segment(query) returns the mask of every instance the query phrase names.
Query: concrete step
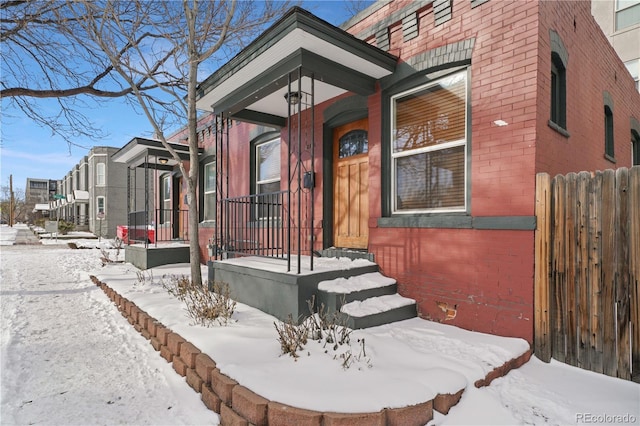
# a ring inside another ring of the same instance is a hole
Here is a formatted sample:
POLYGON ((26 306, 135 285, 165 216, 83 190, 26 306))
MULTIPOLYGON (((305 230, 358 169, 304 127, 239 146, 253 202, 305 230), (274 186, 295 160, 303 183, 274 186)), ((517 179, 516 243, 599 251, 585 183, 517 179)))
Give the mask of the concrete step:
POLYGON ((347 326, 353 329, 359 329, 373 327, 407 319, 414 318, 417 316, 417 308, 415 300, 403 297, 398 294, 393 294, 369 298, 363 301, 353 301, 342 306, 340 312, 342 315, 346 315, 346 322, 347 326))
POLYGON ((318 284, 316 308, 323 306, 328 315, 336 312, 346 326, 356 329, 371 327, 415 317, 417 316, 417 308, 414 300, 402 297, 397 292, 397 285, 396 281, 377 272, 369 272, 346 278, 342 277, 331 280, 323 281, 318 284))
POLYGON ((373 253, 370 253, 365 250, 350 249, 342 248, 331 247, 320 251, 321 257, 337 257, 335 258, 346 257, 352 259, 365 259, 370 261, 375 262, 373 253))
POLYGON ((394 279, 386 277, 378 272, 370 272, 348 277, 341 277, 331 280, 323 281, 318 284, 318 293, 316 306, 319 307, 323 303, 328 313, 339 311, 342 305, 354 301, 362 301, 372 297, 397 294, 397 285, 394 279))

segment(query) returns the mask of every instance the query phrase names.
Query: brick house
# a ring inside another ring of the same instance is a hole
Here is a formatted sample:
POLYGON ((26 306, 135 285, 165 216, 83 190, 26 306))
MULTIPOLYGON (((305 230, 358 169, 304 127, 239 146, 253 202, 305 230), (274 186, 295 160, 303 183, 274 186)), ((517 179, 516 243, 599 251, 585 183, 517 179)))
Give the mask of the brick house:
MULTIPOLYGON (((399 294, 415 300, 419 316, 487 333, 533 339, 534 212, 536 172, 553 174, 631 166, 640 145, 640 96, 631 77, 591 15, 590 2, 463 0, 407 1, 378 1, 338 28, 296 7, 200 85, 198 108, 211 113, 201 118, 200 245, 216 279, 230 259, 246 255, 280 259, 294 275, 302 260, 313 266, 314 256, 355 255, 373 259, 382 273, 396 280, 399 294)), ((270 311, 264 300, 281 287, 269 290, 251 286, 259 308, 270 311)))

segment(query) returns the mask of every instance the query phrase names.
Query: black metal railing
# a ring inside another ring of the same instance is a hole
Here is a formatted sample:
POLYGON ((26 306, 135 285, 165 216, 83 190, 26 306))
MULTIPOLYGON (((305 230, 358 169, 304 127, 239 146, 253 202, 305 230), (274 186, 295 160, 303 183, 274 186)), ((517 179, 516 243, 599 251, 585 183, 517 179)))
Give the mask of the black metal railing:
POLYGON ((188 241, 189 237, 188 228, 188 210, 174 209, 165 209, 161 208, 155 210, 154 228, 155 232, 155 241, 188 241))
POLYGON ((225 236, 222 251, 234 255, 270 257, 275 258, 288 258, 290 251, 287 240, 286 226, 283 226, 285 199, 289 191, 279 191, 277 192, 235 197, 222 200, 225 222, 223 233, 225 236))
POLYGON ((76 221, 76 225, 83 226, 89 226, 89 216, 87 215, 77 215, 75 219, 76 221))
POLYGON ((154 239, 150 230, 150 224, 147 217, 147 213, 143 210, 128 213, 128 221, 125 233, 123 236, 124 241, 129 244, 137 242, 153 243, 154 239))
POLYGON ((153 222, 147 219, 147 212, 143 210, 128 213, 128 222, 123 240, 128 243, 137 243, 154 244, 158 242, 169 241, 188 241, 188 210, 168 209, 156 209, 153 222))
POLYGON ((88 226, 89 224, 89 216, 87 215, 72 215, 70 216, 66 216, 65 221, 72 223, 77 226, 88 226))

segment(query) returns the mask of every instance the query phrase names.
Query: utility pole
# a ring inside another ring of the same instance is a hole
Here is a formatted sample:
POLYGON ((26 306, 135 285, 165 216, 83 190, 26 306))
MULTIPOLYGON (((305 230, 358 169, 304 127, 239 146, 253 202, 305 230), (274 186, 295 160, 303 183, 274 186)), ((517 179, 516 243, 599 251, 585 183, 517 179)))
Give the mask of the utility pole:
POLYGON ((9 226, 13 228, 14 220, 14 212, 15 200, 13 188, 12 176, 11 174, 9 178, 10 188, 10 201, 9 222, 9 226))

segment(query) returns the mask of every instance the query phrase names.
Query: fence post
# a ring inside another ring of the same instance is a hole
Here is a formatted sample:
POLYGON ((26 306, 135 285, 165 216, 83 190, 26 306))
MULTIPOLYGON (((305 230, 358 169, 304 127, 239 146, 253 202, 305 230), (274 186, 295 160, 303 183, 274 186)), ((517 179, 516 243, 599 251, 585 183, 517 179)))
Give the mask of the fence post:
POLYGON ((630 235, 631 221, 630 213, 635 208, 628 203, 633 197, 632 192, 640 192, 640 186, 632 187, 629 177, 629 170, 625 168, 616 169, 615 179, 616 183, 616 215, 614 219, 616 223, 616 240, 618 244, 617 248, 615 268, 618 277, 611 304, 616 307, 612 320, 617 324, 614 339, 616 344, 616 357, 613 361, 609 371, 604 372, 613 376, 617 371, 617 377, 630 380, 632 367, 631 360, 632 355, 631 334, 630 328, 632 320, 631 315, 631 304, 630 279, 631 275, 629 254, 633 246, 631 241, 635 238, 638 244, 637 236, 630 235))
POLYGON ((551 356, 551 342, 549 312, 549 268, 550 248, 549 244, 550 228, 551 181, 549 174, 539 172, 536 176, 536 200, 535 211, 536 219, 535 242, 535 259, 534 298, 534 351, 539 359, 545 362, 550 362, 551 356))
MULTIPOLYGON (((610 169, 602 172, 602 192, 599 198, 601 205, 601 220, 602 238, 601 243, 602 247, 601 262, 601 290, 599 294, 601 302, 600 320, 602 339, 602 372, 607 375, 615 377, 617 369, 616 320, 615 307, 616 288, 622 272, 619 268, 618 249, 626 244, 626 239, 621 239, 620 232, 622 225, 617 219, 623 219, 619 217, 621 205, 617 202, 621 194, 616 191, 620 184, 616 179, 616 172, 610 169)), ((617 329, 624 326, 621 324, 617 324, 617 329)))
POLYGON ((631 327, 632 336, 631 359, 633 372, 637 375, 640 370, 640 166, 634 166, 629 171, 628 200, 630 224, 629 229, 629 280, 631 327))
POLYGON ((567 300, 567 287, 566 276, 567 260, 565 256, 565 229, 566 225, 565 216, 567 204, 566 195, 566 180, 564 175, 557 175, 552 179, 551 188, 551 203, 550 216, 551 220, 549 240, 550 244, 549 279, 549 316, 551 335, 551 357, 562 362, 567 362, 567 313, 568 309, 567 300))

